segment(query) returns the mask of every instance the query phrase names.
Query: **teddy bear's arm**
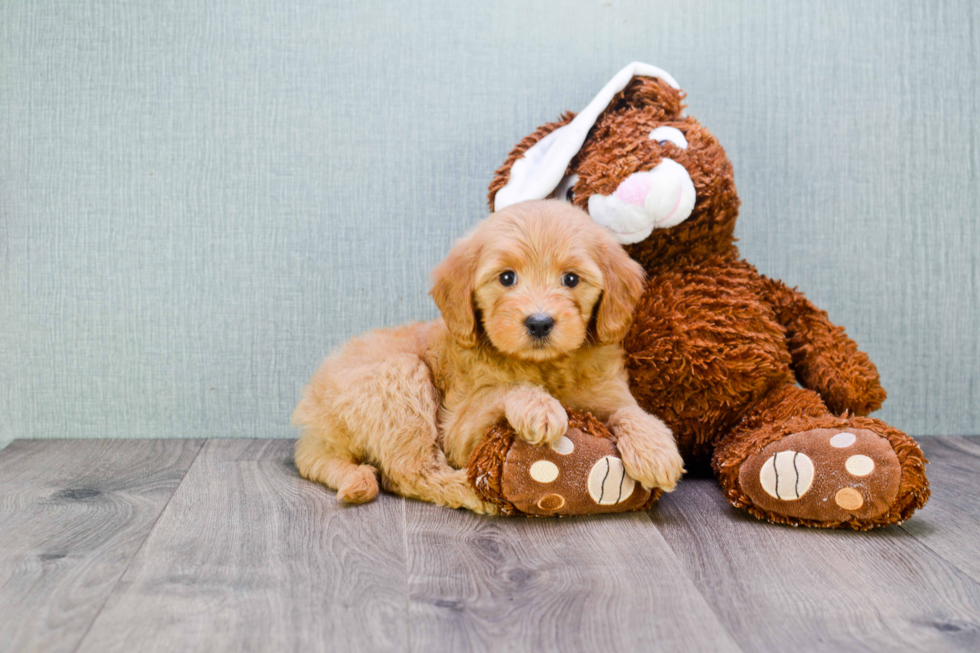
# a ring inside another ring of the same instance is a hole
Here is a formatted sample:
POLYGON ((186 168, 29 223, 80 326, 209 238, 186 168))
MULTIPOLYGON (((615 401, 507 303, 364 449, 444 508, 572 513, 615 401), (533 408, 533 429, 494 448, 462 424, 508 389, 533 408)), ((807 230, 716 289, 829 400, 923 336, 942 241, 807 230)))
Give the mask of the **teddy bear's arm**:
POLYGON ((803 294, 779 281, 762 277, 764 285, 764 297, 772 307, 779 322, 786 328, 788 345, 792 356, 793 367, 799 381, 803 386, 819 393, 831 411, 840 415, 846 410, 858 415, 865 415, 879 408, 887 395, 881 385, 876 367, 866 354, 858 349, 857 344, 847 336, 843 328, 831 323, 826 312, 815 307, 803 294))

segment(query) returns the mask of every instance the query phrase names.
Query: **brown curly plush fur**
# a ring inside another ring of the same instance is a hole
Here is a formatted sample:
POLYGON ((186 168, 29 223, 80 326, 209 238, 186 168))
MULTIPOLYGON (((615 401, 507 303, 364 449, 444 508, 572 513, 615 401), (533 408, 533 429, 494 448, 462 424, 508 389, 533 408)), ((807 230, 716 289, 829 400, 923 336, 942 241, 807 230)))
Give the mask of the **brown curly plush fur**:
MULTIPOLYGON (((655 230, 648 238, 625 248, 648 272, 647 288, 634 312, 633 324, 624 342, 632 391, 642 408, 660 417, 674 432, 689 467, 710 459, 730 503, 770 522, 862 529, 903 521, 926 502, 929 492, 921 450, 906 434, 877 420, 861 417, 879 408, 885 398, 876 367, 838 325, 797 291, 764 276, 741 258, 733 238, 739 203, 730 162, 718 141, 692 117, 681 117, 683 93, 655 78, 635 78, 600 116, 566 173, 580 176, 568 199, 586 211, 592 194, 610 195, 630 174, 654 169, 666 156, 685 167, 697 193, 692 215, 676 226, 655 230), (866 429, 889 441, 900 466, 901 480, 898 493, 886 511, 872 519, 828 520, 797 518, 758 508, 739 483, 739 467, 776 439, 817 428, 866 429), (687 149, 649 139, 650 130, 661 125, 680 129, 688 142, 687 149)), ((510 166, 533 144, 574 117, 566 113, 559 122, 547 124, 520 142, 490 185, 489 204, 509 178, 510 166)))

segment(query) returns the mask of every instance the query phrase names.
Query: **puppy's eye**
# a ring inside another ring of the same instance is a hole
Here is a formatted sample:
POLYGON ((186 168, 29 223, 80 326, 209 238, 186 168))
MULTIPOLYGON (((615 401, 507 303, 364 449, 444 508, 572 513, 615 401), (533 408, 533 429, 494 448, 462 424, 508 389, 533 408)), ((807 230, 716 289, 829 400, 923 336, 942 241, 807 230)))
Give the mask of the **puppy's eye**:
POLYGON ((498 279, 501 285, 507 287, 514 285, 516 282, 516 274, 512 271, 503 271, 499 276, 498 279))
POLYGON ((572 288, 578 285, 580 280, 578 276, 574 273, 565 273, 562 278, 562 284, 567 287, 572 288))

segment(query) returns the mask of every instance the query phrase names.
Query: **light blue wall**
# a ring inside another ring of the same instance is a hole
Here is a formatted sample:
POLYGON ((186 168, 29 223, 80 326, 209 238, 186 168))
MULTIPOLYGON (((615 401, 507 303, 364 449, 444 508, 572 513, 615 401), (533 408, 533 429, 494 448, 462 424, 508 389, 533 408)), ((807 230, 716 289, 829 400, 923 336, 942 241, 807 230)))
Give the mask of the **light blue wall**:
POLYGON ((891 396, 880 416, 914 434, 967 434, 980 432, 978 230, 980 24, 976 2, 634 2, 380 2, 11 0, 0 5, 0 437, 284 437, 300 389, 327 350, 359 331, 435 315, 427 291, 427 273, 465 229, 484 214, 486 182, 516 140, 565 109, 579 109, 624 63, 640 59, 668 69, 689 92, 689 111, 713 130, 730 152, 744 205, 738 233, 744 255, 764 272, 798 285, 873 356, 891 396))

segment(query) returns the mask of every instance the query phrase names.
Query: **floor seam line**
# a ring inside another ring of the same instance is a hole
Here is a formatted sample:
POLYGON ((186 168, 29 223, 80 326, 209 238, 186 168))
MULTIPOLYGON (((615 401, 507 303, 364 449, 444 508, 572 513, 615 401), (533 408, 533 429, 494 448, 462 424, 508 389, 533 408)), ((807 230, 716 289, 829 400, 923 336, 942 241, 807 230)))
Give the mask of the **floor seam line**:
POLYGON ((698 586, 695 580, 690 574, 675 550, 667 539, 660 530, 660 528, 653 520, 648 510, 641 511, 650 524, 661 538, 683 574, 688 580, 694 590, 701 598, 705 606, 714 617, 720 628, 729 636, 730 640, 737 650, 745 653, 745 650, 734 634, 724 622, 721 616, 702 591, 698 586))
POLYGON ((88 636, 96 621, 101 615, 109 601, 116 591, 122 579, 151 536, 159 522, 191 470, 197 463, 201 453, 211 438, 207 438, 200 446, 191 463, 185 471, 170 497, 166 501, 143 540, 128 561, 103 602, 80 638, 77 645, 72 649, 72 653, 77 653, 88 636))

